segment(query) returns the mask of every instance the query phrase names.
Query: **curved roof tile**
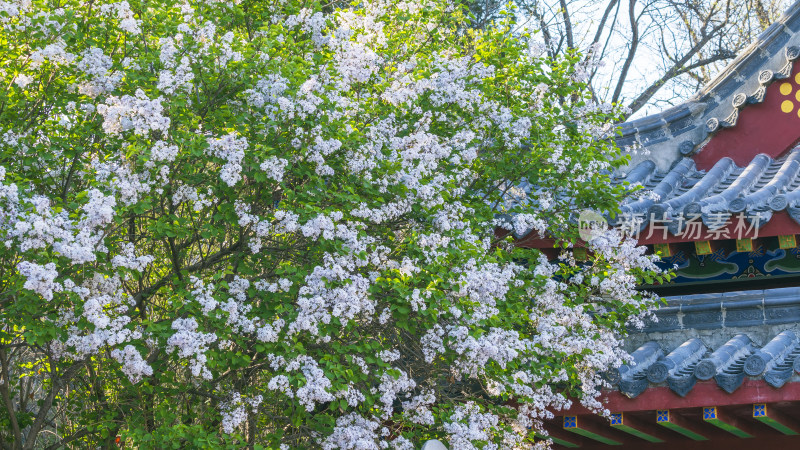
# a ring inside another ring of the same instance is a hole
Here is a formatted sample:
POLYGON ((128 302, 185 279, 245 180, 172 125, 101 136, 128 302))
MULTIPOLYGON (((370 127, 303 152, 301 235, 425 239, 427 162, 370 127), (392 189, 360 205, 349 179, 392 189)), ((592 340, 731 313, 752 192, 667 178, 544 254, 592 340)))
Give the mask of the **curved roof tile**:
POLYGON ((652 221, 656 221, 676 235, 686 226, 687 222, 698 216, 709 229, 716 229, 728 222, 731 216, 742 213, 747 220, 760 227, 767 223, 775 212, 786 209, 796 222, 800 225, 800 146, 776 160, 764 154, 757 155, 746 167, 738 167, 728 158, 723 158, 709 171, 697 170, 692 159, 684 157, 678 160, 669 170, 662 172, 650 161, 640 162, 626 177, 618 176, 616 183, 631 182, 642 185, 645 191, 638 197, 629 199, 621 205, 621 215, 614 221, 640 224, 642 230, 652 221))
POLYGON ((648 154, 663 171, 681 157, 694 154, 716 131, 736 125, 740 111, 748 105, 761 102, 765 99, 766 89, 772 82, 786 78, 791 74, 793 62, 800 56, 800 1, 790 6, 780 19, 769 27, 721 73, 705 87, 686 102, 661 112, 621 124, 620 134, 616 141, 622 147, 638 144, 650 151, 634 154, 632 160, 634 166, 648 154))
POLYGON ((606 378, 626 396, 636 397, 649 387, 664 384, 681 397, 687 395, 699 380, 713 379, 719 387, 730 393, 736 392, 746 377, 761 379, 772 387, 779 388, 792 378, 800 380, 800 287, 760 290, 667 297, 667 306, 655 311, 658 320, 650 323, 638 334, 631 335, 630 344, 640 346, 632 353, 633 363, 621 367, 606 378))
POLYGON ((764 347, 758 348, 746 334, 738 334, 711 352, 699 338, 690 338, 665 355, 659 343, 652 341, 647 342, 632 353, 633 363, 619 368, 618 389, 627 396, 633 398, 641 394, 650 386, 666 383, 677 395, 686 396, 699 380, 714 379, 719 387, 729 393, 735 392, 742 384, 746 376, 763 378, 766 383, 776 388, 783 386, 792 376, 794 372, 800 373, 800 340, 793 330, 786 330, 776 334, 764 347))

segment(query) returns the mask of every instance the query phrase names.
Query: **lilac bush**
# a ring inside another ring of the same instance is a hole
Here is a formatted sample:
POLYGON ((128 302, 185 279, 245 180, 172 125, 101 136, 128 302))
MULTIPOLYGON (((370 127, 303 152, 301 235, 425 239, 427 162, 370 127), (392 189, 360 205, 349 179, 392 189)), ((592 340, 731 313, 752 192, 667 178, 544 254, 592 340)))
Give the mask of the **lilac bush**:
POLYGON ((417 448, 428 438, 440 438, 456 449, 532 447, 541 420, 576 397, 596 410, 601 374, 624 362, 619 339, 628 324, 638 322, 654 301, 633 288, 643 280, 661 276, 641 246, 610 231, 589 241, 589 261, 577 262, 570 251, 577 238, 574 213, 588 207, 612 214, 625 190, 609 185, 609 173, 625 161, 610 141, 615 108, 593 103, 584 83, 592 62, 577 55, 555 60, 544 58, 533 34, 511 35, 509 21, 479 31, 463 29, 464 11, 444 1, 382 1, 334 6, 295 0, 221 2, 0 0, 0 80, 0 269, 0 436, 5 448, 110 447, 117 443, 143 448, 417 448), (518 247, 508 232, 529 232, 553 239, 562 257, 549 262, 540 251, 518 247))

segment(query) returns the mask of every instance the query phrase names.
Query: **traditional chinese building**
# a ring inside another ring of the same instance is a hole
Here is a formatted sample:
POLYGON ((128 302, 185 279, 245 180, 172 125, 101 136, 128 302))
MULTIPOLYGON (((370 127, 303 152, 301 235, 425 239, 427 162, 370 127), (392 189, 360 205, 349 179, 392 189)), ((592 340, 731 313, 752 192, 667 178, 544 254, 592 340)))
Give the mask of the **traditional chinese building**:
MULTIPOLYGON (((800 448, 800 250, 797 239, 800 229, 800 68, 800 1, 766 31, 715 80, 686 103, 663 112, 624 124, 618 145, 643 147, 617 181, 641 185, 653 194, 634 199, 622 206, 623 216, 612 223, 639 233, 640 242, 661 255, 663 267, 676 267, 676 279, 667 285, 646 287, 664 296, 669 304, 657 312, 658 320, 627 340, 636 364, 622 367, 613 381, 616 389, 603 395, 608 409, 613 413, 610 421, 577 406, 548 422, 547 429, 559 448, 672 448, 678 444, 681 449, 800 448)), ((529 239, 529 246, 546 245, 529 239)))

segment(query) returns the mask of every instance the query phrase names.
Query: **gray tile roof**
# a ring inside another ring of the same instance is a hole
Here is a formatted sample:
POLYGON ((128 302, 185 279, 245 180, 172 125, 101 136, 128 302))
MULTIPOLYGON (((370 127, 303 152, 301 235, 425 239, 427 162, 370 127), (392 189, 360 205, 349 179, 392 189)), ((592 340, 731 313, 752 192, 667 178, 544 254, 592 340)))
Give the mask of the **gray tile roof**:
POLYGON ((654 218, 660 225, 667 226, 673 234, 678 234, 690 218, 698 216, 708 228, 715 229, 728 222, 731 216, 743 213, 747 220, 761 227, 769 221, 775 211, 786 210, 794 220, 800 223, 800 146, 778 158, 774 159, 764 154, 759 154, 745 167, 738 167, 729 157, 722 158, 708 171, 697 170, 693 159, 685 157, 679 159, 668 171, 660 171, 653 161, 642 161, 625 175, 618 175, 616 182, 643 185, 643 195, 630 199, 621 206, 622 215, 615 220, 617 224, 633 219, 640 220, 642 230, 654 218))
POLYGON ((732 393, 741 385, 746 377, 761 379, 773 388, 779 388, 791 379, 800 380, 800 286, 771 289, 665 297, 668 305, 656 311, 657 321, 650 322, 641 330, 633 330, 626 343, 635 363, 623 366, 607 377, 627 397, 636 397, 650 386, 667 386, 679 396, 686 396, 699 380, 713 380, 725 391, 732 393))
POLYGON ((737 334, 715 349, 709 348, 700 338, 691 338, 666 353, 659 343, 655 341, 647 342, 632 353, 634 363, 620 367, 618 372, 610 377, 622 393, 631 398, 638 396, 650 386, 659 385, 666 385, 679 396, 686 396, 699 380, 714 379, 719 387, 731 394, 743 383, 746 376, 763 379, 767 384, 775 388, 780 388, 790 379, 795 371, 800 372, 800 337, 794 330, 785 330, 776 334, 762 347, 757 347, 747 334, 737 334))
POLYGON ((649 151, 643 156, 633 156, 633 165, 647 158, 652 159, 664 171, 683 156, 688 156, 700 150, 705 142, 718 130, 736 125, 740 111, 748 105, 763 102, 767 88, 772 82, 786 78, 791 74, 792 64, 800 55, 800 1, 790 7, 779 20, 768 28, 719 75, 708 85, 685 103, 646 117, 624 123, 617 141, 620 147, 640 145, 649 151))
POLYGON ((656 321, 648 322, 640 332, 645 336, 660 335, 669 347, 687 339, 688 335, 694 333, 698 336, 706 336, 710 333, 724 332, 730 334, 732 330, 743 330, 753 334, 753 327, 759 327, 763 330, 757 338, 762 341, 770 337, 764 333, 776 332, 794 324, 800 324, 800 287, 779 288, 709 294, 697 294, 666 297, 667 305, 655 311, 656 321))

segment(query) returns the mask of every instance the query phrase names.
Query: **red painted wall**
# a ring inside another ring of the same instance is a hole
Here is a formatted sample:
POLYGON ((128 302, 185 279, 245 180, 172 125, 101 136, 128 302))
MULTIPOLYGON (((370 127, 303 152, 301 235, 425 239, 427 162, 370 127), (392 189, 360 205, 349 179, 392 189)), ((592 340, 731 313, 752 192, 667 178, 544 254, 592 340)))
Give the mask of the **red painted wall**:
MULTIPOLYGON (((800 401, 800 382, 794 382, 786 383, 781 389, 776 389, 768 385, 762 380, 746 379, 743 383, 734 393, 730 394, 718 387, 715 381, 698 381, 694 387, 685 397, 681 397, 666 387, 650 387, 637 397, 632 399, 625 396, 620 391, 613 391, 605 393, 601 396, 601 400, 606 408, 613 412, 642 411, 650 411, 658 409, 669 409, 714 406, 725 406, 758 403, 767 403, 791 401, 800 401)), ((577 402, 573 402, 572 406, 568 411, 554 412, 558 415, 573 415, 592 414, 577 402)))
MULTIPOLYGON (((670 233, 666 233, 666 240, 664 236, 664 228, 663 224, 655 226, 650 225, 638 235, 638 243, 641 245, 659 243, 674 243, 710 240, 714 241, 719 240, 753 238, 776 236, 794 234, 800 234, 800 225, 796 222, 784 211, 779 211, 774 213, 770 220, 759 229, 752 227, 743 219, 734 215, 723 229, 712 232, 703 224, 700 232, 686 232, 681 236, 675 236, 670 233)), ((800 123, 798 127, 800 132, 800 123)))
MULTIPOLYGON (((737 165, 743 166, 749 163, 756 154, 763 153, 775 158, 792 147, 800 138, 800 64, 796 64, 789 79, 774 81, 767 89, 765 100, 761 104, 747 105, 741 110, 737 124, 731 128, 721 130, 693 157, 699 169, 709 169, 721 158, 725 156, 731 157, 737 165)), ((724 120, 725 116, 718 119, 724 120)))
MULTIPOLYGON (((693 232, 687 232, 679 237, 667 232, 665 237, 663 223, 656 228, 650 225, 637 236, 639 245, 643 245, 659 243, 676 243, 709 240, 715 241, 733 239, 766 237, 793 234, 800 234, 800 225, 793 220, 785 211, 779 211, 774 213, 770 220, 759 229, 750 228, 748 223, 740 220, 737 216, 733 216, 726 227, 716 232, 710 232, 706 226, 702 225, 699 233, 693 232), (744 225, 745 228, 736 228, 744 225)), ((516 245, 525 248, 552 249, 555 243, 553 239, 541 239, 535 231, 527 236, 516 241, 516 245)), ((497 232, 497 237, 502 237, 508 233, 497 232)), ((558 251, 554 251, 553 258, 557 255, 558 251)), ((800 123, 797 128, 800 130, 800 123)))

